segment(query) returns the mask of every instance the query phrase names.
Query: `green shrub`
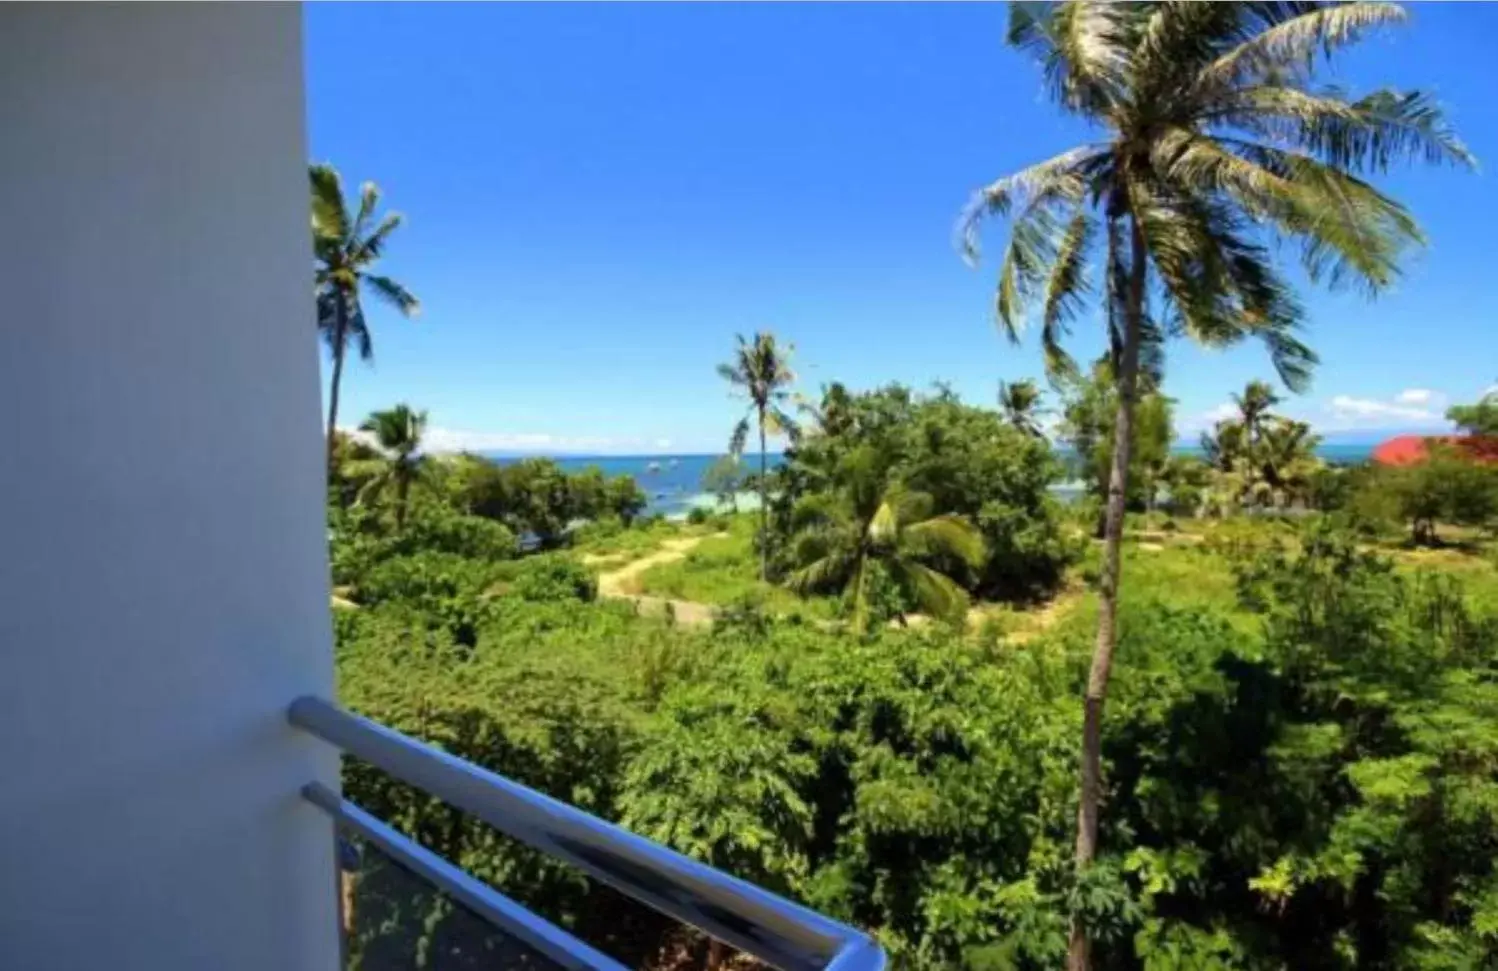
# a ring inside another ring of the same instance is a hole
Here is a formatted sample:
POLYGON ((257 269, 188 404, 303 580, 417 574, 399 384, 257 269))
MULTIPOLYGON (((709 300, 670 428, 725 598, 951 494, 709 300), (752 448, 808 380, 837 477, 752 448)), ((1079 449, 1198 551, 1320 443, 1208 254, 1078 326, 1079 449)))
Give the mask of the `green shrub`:
POLYGON ((577 600, 591 601, 597 597, 596 579, 592 573, 574 558, 559 553, 527 557, 515 573, 508 592, 524 600, 536 602, 577 600))

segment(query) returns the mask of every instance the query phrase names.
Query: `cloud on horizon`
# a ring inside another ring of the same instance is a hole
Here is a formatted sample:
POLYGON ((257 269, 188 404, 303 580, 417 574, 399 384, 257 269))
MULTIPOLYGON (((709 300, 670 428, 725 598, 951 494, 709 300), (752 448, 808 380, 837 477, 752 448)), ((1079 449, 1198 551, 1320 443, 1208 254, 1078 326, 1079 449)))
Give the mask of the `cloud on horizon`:
MULTIPOLYGON (((1277 411, 1295 419, 1308 422, 1318 432, 1442 429, 1450 427, 1444 416, 1444 406, 1449 398, 1445 393, 1425 388, 1408 388, 1386 400, 1345 394, 1336 395, 1328 400, 1299 407, 1296 399, 1288 398, 1277 411)), ((1237 409, 1231 401, 1224 401, 1208 411, 1178 418, 1178 430, 1185 436, 1210 430, 1220 421, 1236 417, 1237 409)))
POLYGON ((1443 394, 1428 389, 1412 388, 1400 392, 1394 399, 1397 403, 1409 405, 1437 405, 1446 398, 1443 394))
POLYGON ((1322 410, 1322 416, 1310 418, 1312 424, 1319 429, 1329 431, 1376 429, 1396 426, 1428 428, 1446 427, 1447 423, 1439 406, 1446 396, 1424 389, 1408 389, 1388 401, 1337 394, 1322 410))

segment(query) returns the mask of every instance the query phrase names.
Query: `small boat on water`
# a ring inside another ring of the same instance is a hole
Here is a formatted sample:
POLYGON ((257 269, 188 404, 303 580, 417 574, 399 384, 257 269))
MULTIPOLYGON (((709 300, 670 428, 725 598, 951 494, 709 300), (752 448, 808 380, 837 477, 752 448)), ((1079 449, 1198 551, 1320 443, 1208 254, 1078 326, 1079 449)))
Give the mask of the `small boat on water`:
POLYGON ((655 461, 649 461, 646 467, 646 473, 652 473, 661 471, 661 466, 659 462, 655 461))

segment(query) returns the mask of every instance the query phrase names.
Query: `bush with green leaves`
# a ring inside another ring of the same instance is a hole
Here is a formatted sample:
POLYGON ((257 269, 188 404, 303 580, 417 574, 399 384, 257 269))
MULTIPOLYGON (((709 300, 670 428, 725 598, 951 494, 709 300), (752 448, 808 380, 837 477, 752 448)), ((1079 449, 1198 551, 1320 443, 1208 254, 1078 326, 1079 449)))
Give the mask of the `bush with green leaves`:
POLYGON ((508 589, 509 593, 523 600, 535 602, 563 602, 571 600, 591 601, 597 597, 597 582, 593 574, 573 557, 561 554, 545 554, 526 558, 512 576, 508 589))

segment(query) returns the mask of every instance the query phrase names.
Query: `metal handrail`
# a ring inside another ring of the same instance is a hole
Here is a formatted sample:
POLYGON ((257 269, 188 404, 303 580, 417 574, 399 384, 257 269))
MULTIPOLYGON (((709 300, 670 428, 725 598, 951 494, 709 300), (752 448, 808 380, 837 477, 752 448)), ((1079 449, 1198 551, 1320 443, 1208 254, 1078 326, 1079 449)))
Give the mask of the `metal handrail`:
POLYGON ((350 713, 321 698, 309 696, 296 700, 289 709, 289 721, 343 750, 478 817, 520 841, 571 864, 626 895, 784 971, 884 971, 885 953, 865 934, 498 775, 362 717, 350 713))
POLYGON ((473 912, 557 965, 570 971, 628 971, 624 966, 540 917, 335 793, 321 784, 313 783, 303 787, 302 793, 306 799, 326 811, 339 825, 355 832, 406 869, 424 878, 473 912))

